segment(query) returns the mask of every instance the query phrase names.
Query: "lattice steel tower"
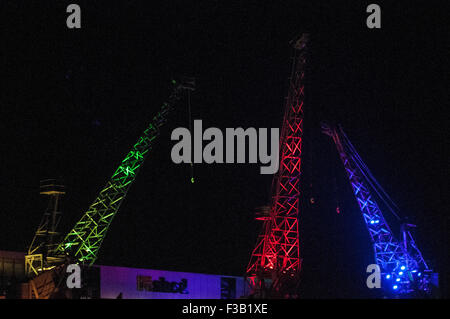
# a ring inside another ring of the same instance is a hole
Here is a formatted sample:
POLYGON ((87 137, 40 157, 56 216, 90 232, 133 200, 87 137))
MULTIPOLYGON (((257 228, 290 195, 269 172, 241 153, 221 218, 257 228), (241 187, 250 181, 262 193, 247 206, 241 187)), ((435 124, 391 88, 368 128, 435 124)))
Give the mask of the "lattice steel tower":
POLYGON ((25 258, 25 266, 27 275, 37 274, 42 271, 50 268, 56 263, 60 261, 60 258, 55 257, 55 252, 60 240, 57 230, 61 217, 61 213, 59 210, 59 205, 60 197, 65 194, 65 188, 61 183, 54 179, 48 179, 40 182, 40 194, 49 197, 48 205, 32 241, 28 249, 28 252, 25 258))
POLYGON ((379 184, 361 158, 341 127, 334 127, 322 122, 322 132, 331 137, 335 144, 340 158, 344 166, 348 178, 370 236, 374 252, 375 262, 380 267, 382 288, 387 296, 400 296, 430 294, 433 286, 438 286, 438 274, 433 272, 424 259, 413 238, 410 229, 416 226, 402 220, 395 211, 396 206, 379 184), (377 201, 384 203, 387 211, 392 212, 399 226, 401 237, 396 236, 386 219, 377 201))
POLYGON ((117 168, 105 186, 100 192, 86 212, 67 235, 57 248, 58 252, 62 255, 68 255, 79 262, 92 265, 97 258, 98 252, 112 221, 136 177, 139 170, 153 146, 155 140, 160 132, 160 128, 166 123, 168 114, 172 111, 176 103, 181 97, 182 92, 188 90, 194 90, 195 84, 193 79, 184 78, 179 82, 172 80, 173 89, 167 101, 163 105, 159 112, 155 115, 150 123, 117 168))
MULTIPOLYGON (((65 267, 70 263, 79 263, 85 265, 92 265, 98 257, 99 250, 111 223, 136 177, 141 167, 153 146, 162 126, 166 123, 168 115, 174 108, 184 91, 191 91, 195 89, 195 79, 183 77, 178 81, 172 80, 172 90, 168 100, 164 103, 159 111, 152 119, 150 123, 125 157, 94 201, 80 219, 64 238, 62 241, 52 241, 52 248, 47 255, 47 260, 52 260, 54 264, 50 267, 36 267, 33 273, 37 275, 29 281, 30 293, 31 298, 42 299, 52 298, 61 291, 61 284, 65 275, 65 267), (58 244, 53 246, 54 242, 58 244)), ((29 260, 31 261, 33 255, 29 255, 29 260)), ((35 250, 30 249, 30 254, 35 250)))
POLYGON ((256 246, 252 253, 251 259, 246 271, 246 275, 254 296, 262 298, 289 298, 296 297, 297 293, 301 263, 299 247, 299 235, 298 224, 299 212, 301 161, 303 126, 304 82, 306 55, 306 47, 308 40, 308 35, 304 34, 299 38, 292 42, 295 52, 280 140, 280 152, 279 171, 274 177, 272 185, 272 197, 270 207, 263 207, 257 214, 256 219, 263 221, 262 231, 258 238, 256 246))

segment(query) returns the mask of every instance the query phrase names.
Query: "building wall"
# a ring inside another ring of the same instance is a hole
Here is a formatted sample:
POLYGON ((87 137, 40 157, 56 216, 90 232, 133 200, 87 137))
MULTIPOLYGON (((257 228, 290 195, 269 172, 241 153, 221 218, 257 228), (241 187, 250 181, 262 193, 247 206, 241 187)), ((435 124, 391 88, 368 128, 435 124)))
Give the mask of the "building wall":
POLYGON ((8 296, 11 298, 17 297, 19 293, 17 289, 16 290, 17 283, 21 282, 25 280, 25 274, 24 259, 25 253, 9 251, 0 250, 0 297, 4 297, 8 296))
POLYGON ((22 280, 25 276, 24 262, 25 258, 25 253, 9 251, 0 250, 0 277, 14 277, 22 280))
POLYGON ((101 298, 116 298, 122 293, 121 297, 125 299, 211 299, 238 298, 244 295, 244 279, 240 277, 226 276, 157 270, 130 268, 107 266, 100 266, 100 284, 101 298), (187 284, 185 288, 183 284, 187 284))
MULTIPOLYGON (((120 294, 123 299, 218 299, 239 298, 244 296, 244 278, 242 277, 169 271, 94 265, 96 266, 83 268, 82 274, 83 289, 74 291, 77 298, 117 298, 120 294)), ((26 281, 24 262, 25 252, 0 251, 0 298, 20 298, 23 293, 28 291, 26 281)))

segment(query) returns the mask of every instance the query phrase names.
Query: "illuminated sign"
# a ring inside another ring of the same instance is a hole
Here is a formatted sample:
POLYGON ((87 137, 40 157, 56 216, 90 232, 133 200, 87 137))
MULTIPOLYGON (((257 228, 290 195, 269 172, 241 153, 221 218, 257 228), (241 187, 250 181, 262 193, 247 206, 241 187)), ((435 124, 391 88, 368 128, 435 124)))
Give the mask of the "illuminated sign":
POLYGON ((137 290, 140 291, 163 292, 166 293, 175 293, 188 294, 187 287, 187 279, 183 279, 179 282, 172 282, 166 281, 164 277, 159 277, 159 280, 152 280, 152 276, 147 276, 137 275, 137 290))

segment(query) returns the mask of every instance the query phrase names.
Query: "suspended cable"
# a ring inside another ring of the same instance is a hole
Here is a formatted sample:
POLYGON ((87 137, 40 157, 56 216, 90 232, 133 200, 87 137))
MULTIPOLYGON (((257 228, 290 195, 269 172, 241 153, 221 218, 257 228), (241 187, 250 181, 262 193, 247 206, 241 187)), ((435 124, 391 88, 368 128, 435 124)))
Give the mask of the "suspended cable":
POLYGON ((361 172, 371 187, 393 215, 399 220, 401 219, 396 212, 396 209, 398 212, 398 207, 384 190, 374 177, 367 166, 363 161, 350 141, 343 131, 341 129, 344 139, 344 143, 349 152, 349 154, 352 158, 354 162, 358 167, 361 172))
MULTIPOLYGON (((358 153, 356 153, 355 152, 355 156, 356 156, 358 161, 368 176, 369 181, 375 183, 376 187, 371 184, 373 188, 377 191, 379 190, 383 193, 384 197, 380 194, 377 192, 382 200, 388 205, 392 205, 395 209, 395 210, 399 211, 399 208, 382 187, 377 181, 369 169, 366 165, 362 160, 358 153), (387 203, 388 200, 390 204, 387 203)), ((353 149, 356 152, 356 151, 351 143, 350 144, 350 145, 353 149)))
POLYGON ((377 181, 369 169, 366 165, 362 160, 358 153, 356 151, 354 147, 348 139, 346 136, 349 145, 355 153, 355 155, 365 170, 367 174, 370 178, 377 186, 379 189, 390 203, 398 210, 399 210, 398 206, 395 203, 385 191, 382 187, 377 181))
MULTIPOLYGON (((356 154, 355 156, 351 155, 352 158, 355 163, 356 164, 370 186, 376 193, 381 201, 383 202, 392 214, 399 220, 400 220, 400 218, 396 212, 388 202, 388 200, 383 197, 379 190, 370 177, 368 171, 361 164, 357 158, 359 156, 356 154)), ((375 181, 375 183, 379 184, 375 181)))
MULTIPOLYGON (((192 132, 192 123, 191 106, 191 99, 190 90, 187 91, 188 97, 188 107, 189 125, 189 131, 192 132)), ((191 183, 194 183, 194 170, 193 161, 191 161, 190 166, 190 179, 191 183)))

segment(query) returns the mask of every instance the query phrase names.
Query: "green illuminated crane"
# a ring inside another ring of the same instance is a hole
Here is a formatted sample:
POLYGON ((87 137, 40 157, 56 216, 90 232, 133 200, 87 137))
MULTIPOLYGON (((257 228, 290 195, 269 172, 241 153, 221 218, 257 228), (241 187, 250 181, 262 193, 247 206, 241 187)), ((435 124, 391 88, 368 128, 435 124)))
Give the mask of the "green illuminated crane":
POLYGON ((94 201, 85 213, 59 245, 56 252, 62 256, 67 255, 84 264, 93 264, 97 258, 99 250, 103 240, 114 217, 118 211, 137 174, 145 159, 152 147, 155 139, 159 134, 160 128, 166 121, 166 117, 175 104, 180 98, 181 91, 194 89, 194 80, 185 80, 180 82, 172 81, 173 86, 173 90, 167 101, 153 119, 115 171, 106 185, 100 192, 94 201))

